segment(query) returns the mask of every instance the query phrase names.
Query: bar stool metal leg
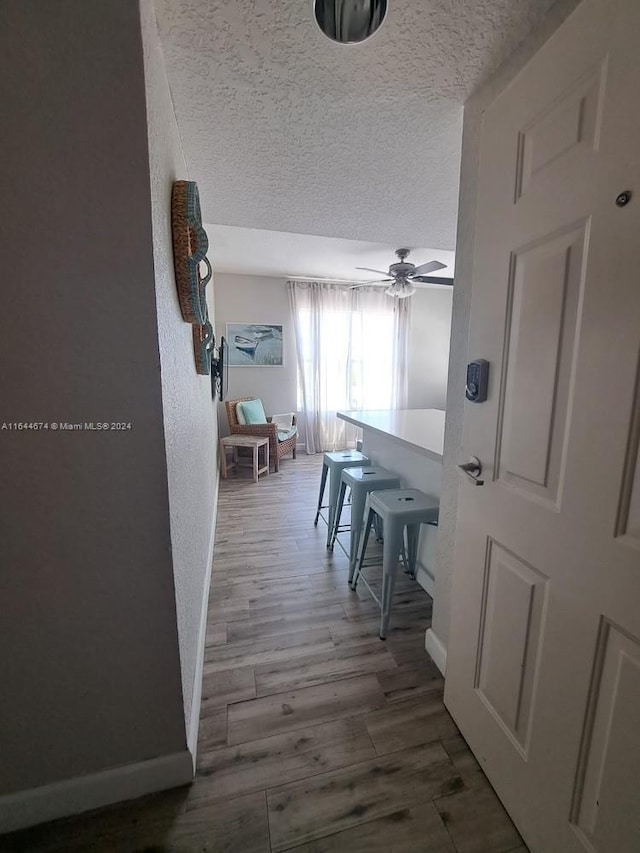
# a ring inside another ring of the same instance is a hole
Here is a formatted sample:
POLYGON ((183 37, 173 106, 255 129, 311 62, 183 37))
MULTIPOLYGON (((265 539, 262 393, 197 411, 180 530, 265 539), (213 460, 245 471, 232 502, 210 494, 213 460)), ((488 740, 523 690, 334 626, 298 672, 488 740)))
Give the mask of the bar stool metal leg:
POLYGON ((337 536, 341 518, 346 492, 346 484, 341 480, 340 488, 337 500, 337 507, 334 514, 334 522, 331 536, 330 549, 333 550, 337 536))
POLYGON ((375 513, 370 507, 369 497, 367 495, 364 514, 365 519, 358 548, 358 556, 356 562, 353 578, 349 581, 351 588, 355 591, 360 576, 371 529, 374 523, 375 513))
POLYGON ((405 571, 408 571, 413 579, 415 579, 417 570, 417 556, 420 528, 420 524, 408 524, 406 528, 407 543, 405 565, 405 571))
POLYGON ((383 527, 383 522, 381 518, 376 514, 375 520, 375 524, 374 528, 375 530, 376 540, 379 544, 382 542, 384 537, 383 532, 384 534, 383 527))
POLYGON ((326 484, 328 468, 327 464, 323 460, 323 466, 321 474, 321 478, 319 496, 318 501, 317 510, 314 521, 314 526, 317 526, 322 506, 322 502, 324 494, 326 484))
MULTIPOLYGON (((362 488, 356 487, 352 489, 351 520, 350 552, 349 559, 349 580, 353 577, 358 552, 358 548, 365 519, 365 510, 367 494, 362 488)), ((374 513, 374 520, 378 517, 374 513)))
POLYGON ((327 534, 326 547, 330 549, 336 510, 341 481, 340 477, 341 473, 340 469, 333 468, 330 473, 329 480, 329 498, 327 534))
POLYGON ((396 523, 394 519, 386 523, 385 537, 383 547, 383 577, 381 603, 380 639, 386 639, 398 563, 402 549, 404 525, 396 523))

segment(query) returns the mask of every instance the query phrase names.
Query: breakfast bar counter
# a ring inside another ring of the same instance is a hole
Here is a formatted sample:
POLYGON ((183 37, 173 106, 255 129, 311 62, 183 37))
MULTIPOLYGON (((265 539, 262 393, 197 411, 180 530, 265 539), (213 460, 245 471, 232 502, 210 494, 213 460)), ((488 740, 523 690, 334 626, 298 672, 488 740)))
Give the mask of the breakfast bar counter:
POLYGON ((437 409, 418 409, 416 410, 383 410, 338 412, 337 417, 371 433, 375 433, 442 463, 444 437, 445 411, 437 409))
MULTIPOLYGON (((336 413, 339 418, 361 429, 363 436, 363 452, 370 458, 372 463, 390 470, 399 475, 403 487, 419 489, 427 494, 439 497, 441 491, 445 412, 438 409, 421 409, 415 410, 345 411, 336 413)), ((422 530, 419 547, 417 581, 433 597, 435 554, 437 535, 437 527, 426 527, 422 530)))

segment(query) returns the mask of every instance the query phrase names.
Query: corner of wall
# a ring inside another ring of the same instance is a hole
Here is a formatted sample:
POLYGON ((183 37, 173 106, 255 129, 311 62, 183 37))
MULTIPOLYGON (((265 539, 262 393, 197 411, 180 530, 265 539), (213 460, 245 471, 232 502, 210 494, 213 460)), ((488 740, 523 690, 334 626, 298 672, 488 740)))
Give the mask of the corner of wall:
POLYGON ((215 485, 214 514, 211 530, 207 561, 207 568, 204 583, 204 594, 202 598, 194 679, 190 712, 187 729, 187 746, 192 757, 193 769, 195 775, 198 745, 198 739, 202 693, 205 649, 208 621, 209 605, 209 594, 214 558, 214 550, 220 476, 216 469, 215 485))
MULTIPOLYGON (((285 278, 227 273, 216 275, 214 287, 216 330, 217 334, 225 334, 226 322, 278 323, 283 325, 284 364, 280 367, 230 367, 229 372, 229 390, 228 395, 230 399, 254 395, 262 397, 267 414, 295 411, 297 407, 297 369, 293 322, 285 278)), ((221 409, 220 416, 221 425, 226 428, 226 415, 221 409)))
POLYGON ((447 651, 446 647, 431 627, 426 631, 425 638, 425 649, 443 676, 446 676, 446 669, 447 651))
POLYGON ((168 482, 171 541, 185 722, 185 738, 193 752, 197 736, 207 609, 214 535, 218 477, 216 404, 212 399, 210 377, 196 374, 191 326, 183 321, 178 301, 173 265, 171 221, 171 194, 174 180, 189 177, 168 79, 152 0, 141 0, 140 9, 144 53, 154 260, 163 417, 168 482))
POLYGON ((193 764, 190 752, 185 750, 156 758, 87 775, 0 797, 0 833, 9 833, 37 824, 103 807, 164 790, 189 784, 193 778, 193 764))

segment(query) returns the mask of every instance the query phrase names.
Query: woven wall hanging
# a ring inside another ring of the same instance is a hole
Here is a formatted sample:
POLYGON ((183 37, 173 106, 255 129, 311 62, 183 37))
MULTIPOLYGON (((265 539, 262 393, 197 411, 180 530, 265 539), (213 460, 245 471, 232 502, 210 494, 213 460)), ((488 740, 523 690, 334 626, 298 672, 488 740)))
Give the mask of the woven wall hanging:
POLYGON ((211 361, 212 351, 215 344, 214 332, 211 324, 208 320, 204 325, 192 325, 194 353, 197 373, 201 375, 209 375, 211 370, 211 361))
POLYGON ((193 336, 194 354, 197 373, 204 375, 210 374, 211 352, 215 344, 212 326, 209 322, 205 288, 212 277, 212 268, 206 256, 209 247, 207 235, 202 225, 198 188, 196 182, 180 180, 174 183, 172 191, 171 213, 174 265, 180 308, 184 321, 193 325, 193 336), (201 273, 201 264, 205 264, 206 272, 204 278, 201 273))

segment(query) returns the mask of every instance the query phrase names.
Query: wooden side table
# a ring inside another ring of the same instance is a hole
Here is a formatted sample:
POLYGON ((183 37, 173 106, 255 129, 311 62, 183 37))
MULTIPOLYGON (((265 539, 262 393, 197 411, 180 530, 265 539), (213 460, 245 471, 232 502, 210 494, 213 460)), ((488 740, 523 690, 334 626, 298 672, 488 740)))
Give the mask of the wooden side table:
POLYGON ((269 439, 265 437, 231 435, 220 439, 220 460, 222 477, 226 479, 230 468, 239 467, 237 451, 239 447, 252 449, 253 480, 257 483, 260 474, 269 474, 269 439), (227 463, 226 452, 227 448, 232 450, 232 461, 227 463), (260 448, 264 448, 263 464, 260 468, 259 461, 260 448))

